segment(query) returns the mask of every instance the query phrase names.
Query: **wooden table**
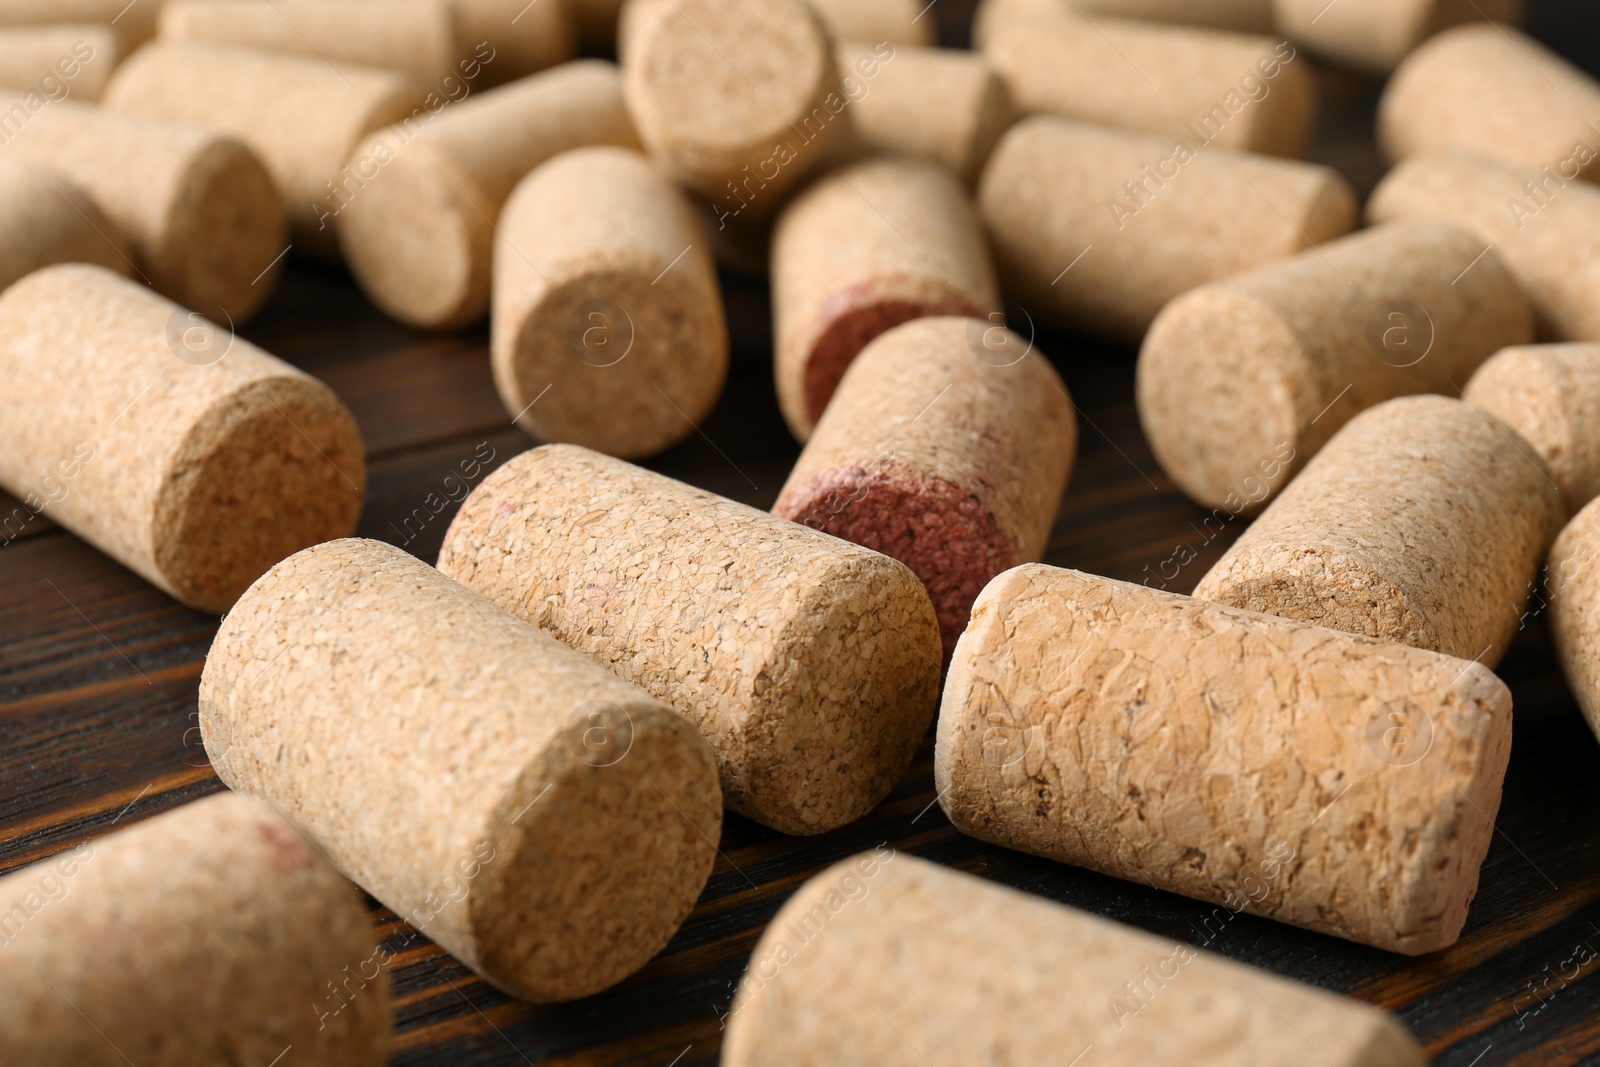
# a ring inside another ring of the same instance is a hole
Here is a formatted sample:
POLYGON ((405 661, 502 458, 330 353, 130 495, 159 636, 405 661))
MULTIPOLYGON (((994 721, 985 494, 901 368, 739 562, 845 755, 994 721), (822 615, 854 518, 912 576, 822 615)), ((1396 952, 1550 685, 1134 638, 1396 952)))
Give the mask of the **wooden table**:
MULTIPOLYGON (((982 844, 954 831, 933 801, 931 739, 894 793, 868 818, 819 838, 787 838, 734 815, 727 820, 718 863, 697 908, 663 955, 614 990, 578 1003, 534 1008, 500 994, 373 902, 373 917, 392 951, 399 1065, 591 1064, 694 1067, 718 1062, 720 1019, 763 926, 800 882, 835 860, 881 843, 1395 1010, 1441 1065, 1600 1062, 1600 835, 1600 751, 1566 689, 1537 620, 1523 631, 1500 671, 1516 696, 1515 742, 1498 829, 1464 936, 1452 950, 1413 960, 1241 915, 1206 942, 1198 920, 1211 908, 1155 890, 982 844)), ((41 523, 0 551, 0 871, 8 871, 220 789, 198 741, 196 683, 218 620, 184 608, 74 537, 41 523)), ((331 383, 359 417, 370 453, 371 487, 360 534, 399 544, 432 562, 454 506, 434 515, 428 502, 461 461, 489 447, 499 463, 531 443, 509 423, 490 383, 483 328, 454 337, 416 337, 384 319, 339 271, 292 265, 266 311, 243 331, 250 339, 331 383)), ((1135 582, 1166 572, 1168 588, 1186 592, 1239 532, 1240 521, 1209 537, 1196 508, 1165 477, 1141 436, 1132 399, 1133 352, 1041 335, 1081 409, 1082 450, 1046 560, 1135 582)), ((650 466, 758 507, 770 506, 797 452, 776 411, 770 371, 770 311, 763 281, 726 279, 736 361, 724 399, 697 435, 650 466)), ((1382 170, 1370 142, 1376 87, 1330 74, 1318 158, 1341 167, 1365 193, 1382 170)), ((1531 29, 1578 60, 1600 66, 1600 21, 1582 0, 1532 2, 1531 29)), ((947 44, 963 43, 971 4, 942 0, 935 9, 947 44)))

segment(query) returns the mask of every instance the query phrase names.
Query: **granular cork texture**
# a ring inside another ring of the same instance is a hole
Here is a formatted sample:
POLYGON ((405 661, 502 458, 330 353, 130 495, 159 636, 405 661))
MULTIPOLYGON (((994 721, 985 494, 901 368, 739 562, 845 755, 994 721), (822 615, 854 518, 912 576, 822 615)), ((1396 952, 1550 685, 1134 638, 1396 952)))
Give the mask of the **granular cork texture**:
POLYGON ((821 19, 829 34, 836 41, 852 40, 872 44, 887 42, 894 45, 931 46, 935 43, 936 18, 917 0, 809 0, 810 5, 821 19))
POLYGON ((1556 540, 1549 555, 1546 582, 1549 598, 1548 633, 1567 681, 1592 730, 1600 737, 1600 504, 1591 501, 1568 523, 1556 540))
POLYGON ((479 45, 488 44, 494 58, 483 66, 483 75, 488 85, 512 81, 571 60, 577 52, 577 35, 571 8, 595 5, 589 0, 565 0, 559 3, 518 0, 448 0, 462 52, 477 51, 479 45))
POLYGON ((1107 15, 1249 33, 1267 34, 1273 31, 1272 0, 980 0, 975 23, 975 40, 982 41, 991 20, 1033 14, 1058 15, 1075 7, 1084 15, 1107 15))
POLYGON ((945 810, 959 830, 982 839, 1410 956, 1453 945, 1461 931, 1490 841, 1511 743, 1511 696, 1504 684, 1480 664, 1067 570, 1027 564, 997 578, 980 596, 950 668, 940 713, 934 778, 945 810))
POLYGON ((937 609, 946 657, 966 624, 973 600, 995 574, 1043 555, 1073 465, 1077 441, 1076 414, 1065 387, 1047 360, 1022 338, 984 320, 940 316, 899 325, 870 344, 855 361, 782 490, 773 513, 900 559, 924 582, 937 609))
POLYGON ((269 799, 357 883, 490 982, 516 997, 539 1003, 598 993, 634 972, 661 949, 689 913, 711 870, 722 819, 713 755, 688 722, 662 704, 395 547, 354 539, 321 544, 286 560, 256 583, 226 619, 207 658, 199 695, 200 726, 211 764, 230 787, 269 799))
POLYGON ((1466 386, 1464 399, 1512 428, 1537 451, 1562 493, 1567 516, 1574 515, 1600 492, 1600 344, 1564 344, 1506 348, 1483 365, 1466 386))
POLYGON ((117 35, 120 53, 126 54, 155 35, 161 5, 156 3, 128 4, 126 0, 6 0, 0 7, 0 26, 26 27, 95 24, 110 26, 117 35))
POLYGON ((489 310, 495 224, 512 189, 530 170, 563 151, 601 143, 637 149, 639 142, 623 104, 619 68, 601 60, 582 60, 461 100, 423 124, 410 119, 372 135, 354 150, 347 166, 362 184, 342 200, 337 229, 344 257, 366 294, 388 314, 412 327, 454 329, 476 320, 489 310))
POLYGON ((46 169, 10 158, 0 158, 0 290, 28 274, 51 264, 70 262, 91 263, 126 275, 132 272, 131 248, 88 196, 65 178, 46 169))
POLYGON ((817 181, 786 206, 775 227, 772 255, 776 387, 782 412, 796 438, 807 439, 855 356, 874 338, 901 323, 930 315, 999 316, 1000 296, 982 230, 965 189, 945 168, 923 160, 878 158, 840 169, 817 181))
POLYGON ((1001 139, 980 182, 978 201, 1007 293, 1055 324, 1135 344, 1167 302, 1192 288, 1300 252, 1347 233, 1356 219, 1357 199, 1344 179, 1327 167, 1209 148, 1179 151, 1170 140, 1109 130, 1043 116, 1022 120, 1001 139))
POLYGON ((688 199, 636 151, 597 146, 565 153, 535 170, 512 194, 499 227, 490 359, 501 400, 518 425, 542 440, 568 442, 629 458, 652 455, 691 435, 721 395, 728 363, 727 329, 715 267, 705 234, 688 199))
POLYGON ((29 109, 25 136, 12 136, 0 148, 0 157, 33 163, 55 171, 87 193, 130 243, 137 268, 164 295, 226 323, 241 324, 269 297, 281 267, 280 255, 286 244, 284 209, 273 180, 261 160, 240 141, 192 125, 119 115, 63 99, 35 109, 24 100, 15 106, 29 109))
POLYGON ((1534 447, 1510 428, 1463 401, 1434 395, 1391 399, 1361 414, 1344 427, 1198 583, 1194 596, 1496 665, 1516 631, 1540 564, 1564 517, 1561 494, 1534 447))
POLYGON ((133 281, 94 266, 67 263, 34 273, 0 295, 0 486, 190 606, 220 614, 268 567, 307 545, 353 532, 359 517, 366 485, 363 447, 354 419, 330 388, 133 281))
POLYGON ((715 750, 728 807, 786 833, 819 834, 864 815, 886 795, 906 769, 933 715, 939 687, 940 647, 936 614, 922 585, 907 567, 885 556, 582 448, 556 445, 525 452, 488 477, 466 501, 445 537, 439 568, 667 702, 696 724, 715 750))
POLYGON ((911 856, 881 849, 843 861, 811 879, 782 907, 759 942, 728 1022, 723 1067, 777 1067, 800 1063, 860 1067, 970 1067, 974 1065, 1069 1064, 1073 1058, 1107 1067, 1202 1064, 1212 1067, 1293 1067, 1314 1063, 1335 1067, 1423 1067, 1424 1055, 1400 1024, 1376 1008, 1239 964, 1158 936, 911 856))
POLYGON ((1351 68, 1375 75, 1385 75, 1424 40, 1447 28, 1464 23, 1492 20, 1509 24, 1520 21, 1523 0, 1342 0, 1331 7, 1326 0, 1271 0, 1278 31, 1322 57, 1351 68))
POLYGON ((7 27, 0 21, 0 64, 0 86, 10 89, 43 91, 55 95, 63 94, 85 102, 98 102, 120 57, 120 46, 113 27, 91 24, 7 27))
POLYGON ((1141 421, 1158 461, 1185 492, 1202 504, 1239 512, 1256 510, 1285 485, 1340 427, 1360 411, 1396 396, 1426 392, 1457 394, 1478 366, 1503 347, 1533 340, 1533 309, 1499 256, 1473 233, 1442 222, 1413 222, 1377 227, 1184 294, 1164 308, 1145 339, 1138 366, 1137 395, 1141 421))
POLYGON ((269 1063, 292 1047, 293 1062, 317 1067, 377 1067, 388 1062, 392 1022, 387 975, 374 975, 379 950, 367 909, 352 886, 269 806, 226 792, 181 807, 11 874, 0 882, 0 911, 8 920, 0 939, 0 1059, 9 1064, 69 1064, 91 1067, 160 1064, 181 1067, 269 1063), (319 1012, 318 1006, 332 1000, 329 988, 341 989, 340 1010, 319 1012))

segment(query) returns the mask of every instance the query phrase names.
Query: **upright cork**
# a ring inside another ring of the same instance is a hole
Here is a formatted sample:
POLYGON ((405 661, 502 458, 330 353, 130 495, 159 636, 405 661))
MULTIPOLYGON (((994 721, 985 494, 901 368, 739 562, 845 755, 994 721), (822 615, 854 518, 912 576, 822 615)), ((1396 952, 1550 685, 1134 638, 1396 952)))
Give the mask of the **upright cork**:
POLYGON ((200 1067, 224 1063, 267 1064, 292 1047, 294 1062, 317 1067, 380 1067, 388 1061, 392 1021, 387 977, 379 974, 379 949, 367 910, 354 888, 279 815, 256 801, 226 792, 189 804, 0 878, 0 966, 0 1059, 9 1064, 125 1065, 129 1063, 200 1067))
POLYGON ((330 258, 338 255, 330 202, 343 179, 343 167, 353 148, 366 134, 410 115, 428 114, 425 85, 407 74, 312 58, 198 43, 158 41, 143 49, 118 68, 104 98, 107 109, 125 114, 195 123, 237 137, 261 155, 279 190, 290 224, 292 241, 305 253, 330 258))
POLYGON ((1465 23, 1493 21, 1510 24, 1520 20, 1523 0, 1396 0, 1343 0, 1331 6, 1326 0, 1271 0, 1278 31, 1319 56, 1373 75, 1386 75, 1423 41, 1450 27, 1465 23))
POLYGON ((32 90, 52 99, 70 97, 87 102, 99 101, 120 57, 119 42, 111 27, 94 24, 0 27, 0 86, 17 90, 32 90))
POLYGON ((720 831, 721 806, 712 754, 691 725, 664 705, 391 545, 352 539, 318 545, 286 560, 257 582, 224 621, 207 658, 199 693, 200 728, 211 763, 231 788, 268 799, 356 882, 487 980, 519 999, 545 1003, 590 995, 623 980, 659 952, 689 913, 710 872, 720 831))
POLYGON ((29 27, 92 24, 107 26, 115 33, 120 54, 126 54, 155 35, 160 7, 159 3, 129 3, 125 0, 5 0, 0 5, 0 27, 29 27))
POLYGON ((1540 564, 1564 517, 1561 494, 1534 448, 1510 428, 1463 401, 1434 395, 1387 400, 1352 419, 1260 516, 1194 589, 1198 597, 1496 665, 1514 635, 1540 564))
POLYGON ((85 194, 65 178, 51 171, 19 160, 0 157, 0 291, 38 269, 57 263, 89 263, 127 275, 132 272, 131 250, 115 226, 85 194))
POLYGON ((1511 693, 1481 664, 1036 563, 1000 575, 981 594, 951 665, 939 717, 934 779, 944 808, 957 828, 981 839, 1409 956, 1437 951, 1458 940, 1492 835, 1511 743, 1511 693))
POLYGON ((1001 139, 979 185, 978 202, 1007 292, 1036 314, 1056 324, 1135 344, 1168 301, 1198 286, 1316 246, 1350 231, 1358 205, 1349 184, 1330 168, 1215 149, 1200 151, 1186 143, 1104 129, 1041 116, 1019 122, 1001 139))
POLYGON ((907 767, 932 717, 939 687, 940 643, 936 612, 912 571, 886 556, 576 446, 553 445, 526 452, 501 467, 470 495, 445 536, 439 568, 660 698, 696 724, 715 750, 728 807, 785 833, 818 834, 859 818, 885 797, 907 767))
POLYGON ((1482 365, 1465 387, 1464 399, 1514 429, 1539 455, 1562 493, 1566 515, 1574 515, 1600 492, 1600 344, 1556 344, 1506 348, 1482 365))
POLYGON ((890 328, 916 318, 940 315, 999 316, 1000 296, 981 227, 965 190, 948 170, 927 161, 881 157, 842 168, 817 181, 793 200, 778 219, 773 238, 772 261, 776 386, 782 412, 796 438, 807 439, 842 377, 863 346, 890 328))
POLYGON ((810 1062, 852 1067, 958 1067, 980 1063, 1067 1064, 1076 1056, 1103 1067, 1151 1067, 1203 1063, 1210 1067, 1278 1067, 1315 1062, 1333 1067, 1422 1067, 1426 1058, 1403 1027, 1383 1011, 965 873, 882 848, 838 863, 804 884, 781 909, 759 941, 727 1021, 724 1067, 765 1067, 810 1062))
POLYGON ((1105 15, 1249 33, 1267 34, 1273 31, 1272 0, 981 0, 976 13, 974 39, 982 40, 990 20, 1035 14, 1058 15, 1075 7, 1084 15, 1105 15))
POLYGON ((924 582, 937 610, 946 657, 966 624, 974 598, 995 574, 1042 556, 1075 459, 1077 432, 1075 409, 1057 373, 1030 342, 987 320, 953 317, 924 318, 895 328, 868 345, 851 367, 778 497, 773 513, 900 559, 924 582))
POLYGON ((69 263, 40 270, 0 293, 0 297, 0 486, 186 604, 213 614, 225 613, 250 583, 282 558, 308 545, 354 531, 364 498, 365 470, 362 440, 352 415, 328 387, 198 315, 98 266, 69 263))
POLYGON ((639 154, 623 148, 597 147, 566 152, 540 167, 518 186, 506 206, 496 250, 494 308, 491 329, 491 362, 500 398, 517 424, 542 440, 568 442, 627 458, 652 455, 692 435, 721 395, 728 364, 728 336, 715 265, 699 220, 687 198, 639 154))
POLYGON ((834 40, 852 40, 873 44, 885 42, 895 45, 930 46, 936 42, 937 17, 925 4, 915 0, 808 0, 834 40))
POLYGON ((1396 396, 1428 392, 1457 394, 1480 364, 1501 348, 1534 339, 1532 307, 1499 257, 1473 234, 1442 222, 1415 222, 1376 227, 1183 294, 1162 310, 1144 342, 1138 365, 1137 395, 1140 420, 1157 458, 1176 483, 1198 503, 1238 513, 1255 511, 1282 488, 1341 426, 1362 410, 1396 396))
POLYGON ((239 324, 249 318, 269 296, 277 278, 286 241, 283 206, 270 174, 260 159, 241 142, 194 125, 114 114, 64 99, 35 110, 21 134, 0 142, 0 157, 27 162, 53 170, 87 193, 129 242, 138 273, 158 291, 225 324, 239 324))
POLYGON ((454 329, 480 318, 489 309, 495 223, 511 190, 530 170, 559 153, 585 145, 606 144, 637 148, 639 143, 623 104, 619 71, 615 65, 597 60, 582 60, 464 99, 425 123, 412 118, 371 135, 351 153, 336 201, 337 228, 344 257, 366 294, 389 315, 411 326, 430 329, 454 329))
POLYGON ((1548 558, 1545 587, 1549 597, 1548 632, 1569 686, 1592 730, 1600 737, 1600 504, 1591 501, 1570 521, 1557 538, 1548 558))

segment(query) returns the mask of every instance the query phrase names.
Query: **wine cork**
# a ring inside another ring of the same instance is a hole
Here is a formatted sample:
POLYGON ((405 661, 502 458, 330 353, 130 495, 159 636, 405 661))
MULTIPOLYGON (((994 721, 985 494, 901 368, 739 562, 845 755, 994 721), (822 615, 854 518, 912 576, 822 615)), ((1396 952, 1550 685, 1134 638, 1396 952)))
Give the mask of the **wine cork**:
POLYGON ((694 434, 721 394, 728 366, 728 334, 714 262, 704 233, 688 199, 639 154, 623 148, 597 147, 566 152, 537 169, 512 193, 499 228, 490 358, 499 396, 516 423, 540 440, 569 442, 628 458, 653 455, 694 434))
POLYGON ((1523 0, 1405 0, 1343 0, 1331 6, 1324 0, 1271 0, 1278 31, 1319 56, 1368 73, 1383 75, 1393 70, 1400 61, 1426 39, 1454 25, 1492 20, 1506 24, 1520 21, 1523 0))
POLYGON ((0 5, 0 26, 25 27, 95 24, 109 27, 117 36, 119 53, 126 54, 155 35, 161 3, 157 2, 129 3, 125 0, 5 0, 0 5))
POLYGON ((224 613, 251 582, 282 558, 310 544, 354 531, 364 497, 365 467, 360 433, 350 413, 328 387, 196 314, 100 267, 67 263, 33 273, 0 296, 0 486, 187 605, 212 613, 224 613))
POLYGON ((98 102, 120 57, 118 40, 111 27, 94 24, 0 27, 0 86, 10 89, 35 91, 54 99, 70 96, 85 102, 98 102))
POLYGON ((720 831, 721 807, 712 754, 690 724, 662 704, 393 546, 353 539, 317 545, 286 560, 257 582, 224 621, 207 658, 198 696, 201 731, 212 765, 232 788, 270 800, 357 883, 486 979, 517 998, 538 1002, 573 999, 604 990, 638 969, 664 946, 689 912, 709 876, 720 831))
MULTIPOLYGON (((166 296, 229 325, 248 320, 270 294, 277 278, 286 241, 283 206, 270 174, 260 159, 241 142, 192 125, 115 114, 62 99, 30 113, 20 134, 0 141, 0 157, 32 163, 56 172, 87 193, 129 242, 139 274, 166 296)), ((16 116, 20 101, 5 116, 16 116)), ((0 134, 9 127, 0 116, 0 134)))
POLYGON ((881 42, 927 47, 935 43, 937 19, 924 3, 911 0, 808 0, 834 40, 853 40, 875 44, 881 42))
POLYGON ((1027 341, 991 322, 966 317, 924 318, 892 329, 867 346, 851 367, 780 494, 773 513, 900 559, 922 580, 935 604, 947 657, 966 624, 974 598, 995 574, 1042 556, 1074 462, 1077 439, 1076 415, 1067 391, 1049 362, 1027 341))
POLYGON ((1356 198, 1348 183, 1330 168, 1215 149, 1200 151, 1157 138, 1102 129, 1045 116, 1021 121, 1001 139, 980 182, 978 201, 1006 291, 1047 321, 1125 342, 1137 342, 1168 300, 1199 286, 1308 249, 1350 231, 1356 215, 1356 198))
MULTIPOLYGON (((480 54, 479 46, 487 44, 489 57, 483 65, 484 85, 491 86, 515 80, 571 60, 577 53, 577 34, 570 8, 574 0, 449 0, 457 36, 463 50, 480 54)), ((580 5, 591 0, 577 0, 580 5)))
POLYGON ((1106 16, 1091 18, 1065 3, 1054 11, 997 9, 982 20, 977 40, 984 57, 1005 83, 1015 105, 1022 113, 1048 113, 1095 124, 1184 139, 1190 143, 1298 158, 1308 150, 1318 107, 1316 85, 1308 64, 1297 60, 1294 48, 1278 39, 1106 16))
POLYGON ((1600 255, 1586 242, 1572 240, 1575 233, 1600 232, 1600 191, 1578 178, 1573 168, 1565 178, 1546 167, 1536 172, 1460 154, 1418 156, 1401 161, 1381 182, 1368 202, 1367 211, 1373 222, 1436 218, 1473 230, 1502 259, 1534 302, 1540 334, 1552 340, 1600 341, 1600 255))
POLYGON ((1576 514, 1556 539, 1548 559, 1545 586, 1549 599, 1549 635, 1572 693, 1593 731, 1600 737, 1600 583, 1596 576, 1600 569, 1600 506, 1591 501, 1576 514))
POLYGON ((1437 396, 1413 396, 1386 401, 1354 417, 1259 517, 1195 588, 1195 596, 1495 665, 1514 635, 1536 571, 1564 516, 1561 495, 1532 446, 1507 427, 1463 401, 1437 396))
POLYGON ((851 821, 875 807, 903 774, 932 717, 939 687, 940 647, 936 614, 922 585, 905 565, 882 555, 574 445, 551 445, 518 455, 484 481, 462 506, 445 537, 438 564, 442 570, 662 699, 698 726, 716 752, 727 806, 784 833, 817 834, 851 821))
POLYGON ((1463 399, 1511 427, 1537 452, 1562 493, 1566 515, 1574 515, 1600 492, 1600 344, 1562 344, 1508 347, 1482 365, 1467 384, 1463 399))
POLYGON ((36 270, 53 264, 72 262, 89 263, 124 274, 131 273, 131 250, 113 223, 105 217, 89 197, 66 179, 46 169, 12 159, 0 158, 0 291, 36 270))
POLYGON ((197 801, 13 873, 0 881, 0 978, 8 994, 0 1000, 0 1058, 10 1064, 153 1064, 200 1067, 229 1062, 266 1064, 292 1047, 295 1063, 327 1067, 387 1064, 392 1026, 387 978, 375 974, 379 949, 367 910, 350 884, 275 812, 256 801, 226 793, 197 801), (318 1013, 324 1001, 341 1007, 318 1013))
POLYGON ((1382 226, 1330 242, 1323 247, 1184 293, 1162 310, 1144 342, 1138 365, 1137 396, 1141 424, 1162 467, 1189 496, 1205 505, 1238 513, 1260 509, 1354 414, 1392 397, 1423 392, 1458 393, 1478 366, 1501 348, 1533 340, 1532 308, 1501 260, 1472 233, 1444 223, 1416 222, 1382 226))
POLYGON ((974 40, 980 41, 985 37, 990 20, 1037 14, 1057 15, 1075 8, 1084 15, 1105 15, 1241 32, 1266 34, 1273 31, 1272 0, 980 0, 974 23, 974 40))
POLYGON ((986 1063, 1069 1064, 1074 1057, 1110 1067, 1190 1063, 1235 1067, 1325 1062, 1330 1067, 1420 1067, 1426 1060, 1408 1033, 1383 1011, 968 874, 882 848, 841 862, 808 881, 788 900, 761 937, 727 1021, 724 1067, 764 1067, 798 1063, 923 1067, 986 1063))
POLYGON ((863 346, 890 328, 913 319, 933 315, 990 316, 1000 312, 1000 296, 979 221, 962 185, 943 167, 921 160, 878 158, 837 170, 808 187, 781 213, 774 232, 772 256, 776 387, 782 413, 796 438, 807 439, 842 377, 863 346))
POLYGON ((338 232, 343 255, 366 294, 388 314, 413 327, 451 330, 474 321, 489 310, 495 224, 512 189, 530 170, 563 151, 595 143, 637 148, 639 143, 623 104, 618 69, 600 60, 582 60, 473 96, 442 112, 424 127, 404 122, 371 135, 353 152, 346 168, 360 184, 339 197, 338 232))
POLYGON ((306 254, 328 258, 337 256, 336 238, 325 202, 342 181, 342 169, 356 143, 372 131, 424 110, 425 86, 408 75, 322 59, 197 43, 158 41, 142 49, 117 69, 105 97, 106 108, 130 115, 195 123, 237 137, 261 156, 280 191, 294 242, 306 254))
POLYGON ((1417 49, 1399 66, 1385 88, 1378 112, 1378 141, 1392 162, 1421 154, 1458 150, 1508 163, 1532 171, 1547 165, 1571 176, 1589 176, 1594 160, 1600 157, 1600 83, 1530 37, 1509 26, 1476 23, 1445 30, 1417 49))

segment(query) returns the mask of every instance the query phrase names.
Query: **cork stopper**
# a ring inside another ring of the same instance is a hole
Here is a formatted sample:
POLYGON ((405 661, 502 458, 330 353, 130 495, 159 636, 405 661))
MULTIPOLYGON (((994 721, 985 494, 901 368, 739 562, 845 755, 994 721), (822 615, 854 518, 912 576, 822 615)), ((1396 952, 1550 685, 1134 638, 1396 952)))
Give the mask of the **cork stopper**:
POLYGON ((157 1064, 197 1067, 226 1063, 268 1064, 292 1047, 294 1063, 321 1067, 377 1067, 388 1062, 392 1023, 388 979, 379 973, 379 948, 366 907, 348 882, 270 806, 226 792, 199 800, 0 878, 0 984, 0 1059, 9 1064, 157 1064))
POLYGON ((571 60, 576 55, 577 43, 571 0, 558 3, 521 0, 448 0, 462 50, 479 54, 479 46, 487 43, 492 59, 484 63, 483 75, 490 86, 512 81, 571 60))
POLYGON ((201 731, 212 765, 231 788, 268 799, 357 883, 494 985, 521 999, 540 1002, 572 999, 604 990, 638 969, 663 947, 692 908, 711 870, 722 815, 713 758, 690 724, 665 706, 393 546, 353 539, 325 543, 288 558, 259 580, 225 619, 207 658, 198 696, 201 731))
POLYGON ((985 840, 1406 955, 1437 951, 1458 939, 1491 838, 1511 743, 1511 694, 1489 669, 1463 660, 1067 570, 1027 564, 995 579, 979 597, 950 669, 939 716, 934 779, 945 810, 959 830, 985 840))
POLYGON ((941 673, 938 628, 933 605, 912 571, 891 558, 574 445, 551 445, 518 455, 482 482, 463 505, 445 537, 439 568, 666 702, 698 726, 715 751, 728 807, 787 834, 819 834, 865 815, 886 795, 906 769, 932 717, 941 673))
POLYGON ((1561 491, 1566 515, 1574 515, 1600 492, 1600 344, 1565 344, 1510 347, 1500 352, 1478 369, 1466 387, 1463 399, 1514 429, 1538 454, 1561 491))
POLYGON ((71 262, 90 263, 125 275, 132 272, 131 248, 114 225, 86 194, 65 178, 46 169, 11 158, 0 158, 0 291, 34 271, 53 264, 71 262))
POLYGON ((1521 19, 1523 0, 1472 0, 1471 4, 1450 0, 1343 0, 1330 8, 1324 0, 1271 0, 1278 30, 1300 45, 1321 57, 1369 74, 1386 75, 1421 42, 1447 28, 1465 23, 1481 23, 1491 20, 1512 25, 1521 19))
POLYGON ((0 22, 0 65, 0 86, 15 90, 32 90, 54 99, 69 97, 88 102, 98 101, 121 55, 118 39, 111 26, 80 24, 6 27, 0 22))
POLYGON ((0 26, 13 27, 57 26, 67 24, 96 24, 109 26, 116 35, 120 54, 126 54, 155 35, 160 3, 127 4, 127 0, 7 0, 0 8, 0 26))
POLYGON ((1568 523, 1557 538, 1549 555, 1544 587, 1549 602, 1548 632, 1566 679, 1590 727, 1600 737, 1600 655, 1600 583, 1596 561, 1600 556, 1600 506, 1591 501, 1568 523))
MULTIPOLYGON (((885 42, 891 44, 929 47, 935 43, 937 23, 934 13, 918 0, 874 0, 864 3, 859 0, 808 0, 833 40, 852 40, 874 44, 885 42)), ((930 108, 928 113, 931 118, 934 113, 930 108)))
POLYGON ((1070 11, 1074 6, 1085 15, 1105 15, 1249 33, 1267 34, 1273 31, 1272 0, 980 0, 974 23, 974 41, 984 40, 989 20, 1034 14, 1059 15, 1063 9, 1070 11))

